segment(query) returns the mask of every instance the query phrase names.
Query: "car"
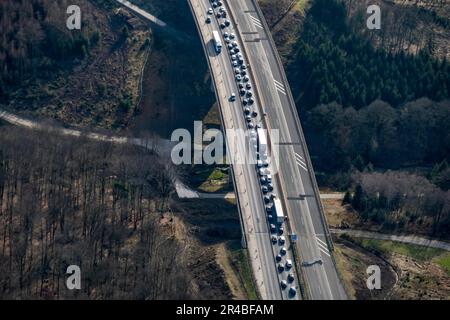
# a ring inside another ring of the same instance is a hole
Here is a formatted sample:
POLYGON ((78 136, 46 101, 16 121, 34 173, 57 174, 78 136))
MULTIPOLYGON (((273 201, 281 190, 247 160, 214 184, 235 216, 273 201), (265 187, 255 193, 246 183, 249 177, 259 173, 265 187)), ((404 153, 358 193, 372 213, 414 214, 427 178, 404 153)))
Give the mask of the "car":
POLYGON ((238 46, 238 43, 235 41, 233 41, 232 44, 235 48, 236 47, 238 46))
POLYGON ((270 229, 272 233, 276 232, 276 226, 274 224, 270 224, 270 229))
POLYGON ((281 236, 284 232, 284 229, 285 228, 281 227, 279 229, 279 233, 281 236))
POLYGON ((256 166, 258 167, 256 168, 262 168, 262 161, 261 160, 257 160, 256 166))
POLYGON ((285 269, 283 264, 282 263, 278 263, 277 267, 279 272, 283 272, 284 270, 285 269))
POLYGON ((241 89, 244 88, 244 84, 240 83, 239 83, 238 87, 241 89))
POLYGON ((222 13, 222 18, 224 18, 224 20, 227 16, 227 12, 225 11, 223 12, 222 13))
POLYGON ((221 7, 220 9, 219 7, 219 12, 222 13, 225 11, 225 8, 221 7))
MULTIPOLYGON (((250 83, 247 83, 246 85, 246 89, 249 90, 252 88, 252 87, 250 83)), ((242 69, 242 66, 241 67, 242 69)))
POLYGON ((250 129, 252 129, 256 126, 254 124, 250 122, 250 123, 247 124, 247 128, 250 129))
POLYGON ((246 70, 247 68, 247 66, 245 64, 241 66, 241 69, 246 70))
POLYGON ((233 61, 232 63, 233 67, 238 67, 238 62, 237 61, 233 61))
POLYGON ((272 221, 273 219, 273 215, 271 214, 270 213, 267 217, 269 221, 272 221))
POLYGON ((225 26, 227 26, 227 27, 231 25, 231 24, 230 20, 226 19, 224 22, 225 26))
POLYGON ((239 69, 240 68, 234 68, 234 71, 236 75, 239 74, 240 74, 239 69))
POLYGON ((240 75, 236 75, 235 79, 237 80, 235 81, 239 81, 238 82, 242 80, 242 77, 240 75))
POLYGON ((266 212, 270 213, 271 212, 273 211, 273 205, 269 205, 267 206, 266 207, 266 212))
POLYGON ((279 262, 282 260, 282 257, 279 253, 276 257, 276 261, 279 262))
POLYGON ((243 82, 248 82, 249 81, 249 77, 248 76, 244 76, 243 80, 245 81, 243 82))
POLYGON ((217 1, 218 8, 219 7, 223 6, 222 5, 222 1, 217 1))
POLYGON ((213 8, 217 8, 218 6, 217 2, 213 2, 212 6, 213 4, 213 8))
POLYGON ((211 23, 211 18, 209 17, 207 17, 205 21, 207 24, 211 23))
POLYGON ((285 238, 285 236, 280 236, 279 239, 279 243, 282 245, 284 245, 286 241, 285 238))
MULTIPOLYGON (((233 48, 232 44, 230 43, 227 45, 228 49, 232 50, 233 48)), ((229 39, 228 38, 228 40, 229 40, 229 39)))
POLYGON ((230 39, 235 39, 235 34, 234 33, 230 33, 230 39))
POLYGON ((273 200, 268 196, 266 195, 262 198, 264 198, 264 201, 266 204, 271 202, 273 200))
POLYGON ((247 122, 251 122, 252 120, 251 116, 250 115, 246 115, 245 118, 245 119, 247 122))
POLYGON ((280 285, 283 290, 287 288, 287 281, 285 280, 281 280, 280 285))
POLYGON ((297 292, 295 288, 296 287, 290 287, 289 292, 290 296, 295 296, 297 292))
POLYGON ((260 183, 264 185, 265 184, 267 183, 267 179, 264 175, 263 177, 260 177, 260 183))
POLYGON ((267 159, 263 159, 265 160, 262 160, 263 164, 264 167, 268 167, 269 165, 269 163, 267 159))
POLYGON ((229 33, 228 32, 224 32, 223 34, 224 38, 229 38, 229 33))
POLYGON ((227 27, 225 23, 221 23, 220 26, 221 29, 225 29, 227 27))
POLYGON ((289 273, 287 278, 290 283, 292 283, 295 279, 295 277, 293 273, 289 273))
POLYGON ((251 114, 250 113, 250 108, 246 107, 242 110, 244 110, 244 114, 247 115, 251 114))
MULTIPOLYGON (((252 97, 253 94, 252 91, 248 90, 246 95, 248 96, 246 97, 252 97)), ((241 71, 241 75, 244 75, 242 73, 241 71)))
POLYGON ((280 250, 280 254, 283 255, 284 255, 288 252, 287 251, 286 247, 282 247, 280 250))
POLYGON ((261 187, 263 194, 267 194, 268 193, 268 189, 267 186, 263 185, 265 186, 262 186, 262 189, 261 187))
POLYGON ((217 19, 220 19, 221 18, 221 14, 219 13, 216 14, 217 19))
POLYGON ((254 102, 255 101, 251 98, 247 98, 249 106, 250 104, 251 106, 254 102))
POLYGON ((276 244, 278 240, 276 236, 274 235, 272 235, 271 238, 272 243, 275 244, 276 244))
POLYGON ((248 99, 244 99, 242 102, 244 106, 248 105, 248 99))
POLYGON ((291 269, 292 267, 292 260, 288 259, 286 259, 286 261, 285 265, 287 269, 291 269))
POLYGON ((240 48, 239 47, 235 47, 235 49, 234 49, 236 53, 240 52, 240 48))
POLYGON ((267 176, 267 180, 270 184, 272 181, 272 177, 269 173, 267 176))
POLYGON ((229 101, 235 101, 236 100, 236 96, 235 93, 233 93, 231 94, 229 99, 231 100, 229 101))
POLYGON ((253 118, 257 117, 258 114, 257 111, 253 111, 251 115, 253 116, 251 117, 255 117, 253 118))
POLYGON ((273 184, 272 183, 268 183, 267 186, 269 190, 269 191, 273 191, 274 187, 273 189, 273 184))
POLYGON ((241 96, 244 96, 246 92, 245 89, 240 89, 239 93, 240 93, 241 96))
POLYGON ((231 55, 231 58, 234 62, 237 58, 236 55, 232 54, 234 55, 231 55))

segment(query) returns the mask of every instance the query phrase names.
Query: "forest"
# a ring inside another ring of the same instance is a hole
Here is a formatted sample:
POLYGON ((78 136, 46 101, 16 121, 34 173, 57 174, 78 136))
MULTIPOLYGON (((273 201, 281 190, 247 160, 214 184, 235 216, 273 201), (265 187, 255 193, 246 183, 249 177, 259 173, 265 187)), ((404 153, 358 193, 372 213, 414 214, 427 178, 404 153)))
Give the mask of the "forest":
POLYGON ((0 27, 1 31, 0 46, 0 103, 7 103, 9 89, 20 84, 29 79, 37 77, 42 78, 52 77, 56 73, 75 64, 77 60, 81 60, 87 56, 92 47, 96 46, 100 38, 100 33, 95 27, 95 18, 90 12, 91 4, 85 0, 78 4, 82 7, 83 17, 82 29, 71 32, 65 26, 67 17, 66 10, 71 3, 66 0, 34 0, 30 1, 0 1, 0 27))
POLYGON ((307 134, 308 144, 318 169, 330 172, 347 171, 354 167, 363 168, 369 164, 374 167, 384 169, 394 169, 404 167, 431 166, 444 160, 450 161, 450 101, 434 102, 425 98, 405 103, 402 107, 395 108, 388 103, 378 100, 358 110, 352 107, 345 108, 336 102, 317 106, 309 111, 304 121, 307 134))
POLYGON ((411 54, 400 51, 396 53, 374 48, 368 39, 353 29, 348 19, 348 15, 344 3, 334 0, 316 0, 306 15, 302 31, 293 47, 292 51, 287 63, 287 70, 295 99, 302 113, 320 104, 335 102, 345 107, 352 106, 356 109, 362 108, 377 99, 383 100, 395 107, 399 106, 408 101, 424 97, 439 101, 450 98, 450 63, 445 59, 437 59, 432 56, 433 48, 432 43, 416 55, 411 54))
POLYGON ((373 224, 389 232, 395 231, 400 233, 423 234, 429 236, 446 238, 450 237, 450 191, 443 191, 424 177, 404 172, 395 172, 389 171, 385 173, 375 172, 356 172, 354 178, 357 183, 353 194, 347 192, 343 202, 349 204, 359 212, 363 222, 373 224))
POLYGON ((51 132, 28 131, 23 129, 0 125, 0 299, 183 299, 192 298, 191 279, 183 257, 184 246, 174 237, 169 218, 162 219, 169 211, 169 197, 172 191, 172 171, 152 153, 135 147, 63 137, 51 132), (81 290, 70 291, 66 287, 66 269, 68 265, 78 265, 81 269, 81 290))

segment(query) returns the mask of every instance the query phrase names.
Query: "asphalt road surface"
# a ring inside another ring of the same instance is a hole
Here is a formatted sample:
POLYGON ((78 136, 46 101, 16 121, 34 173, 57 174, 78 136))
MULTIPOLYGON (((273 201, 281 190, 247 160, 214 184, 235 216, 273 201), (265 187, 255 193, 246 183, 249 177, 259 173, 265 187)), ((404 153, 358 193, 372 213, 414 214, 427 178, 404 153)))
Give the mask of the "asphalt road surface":
POLYGON ((281 65, 266 26, 253 0, 226 0, 238 25, 237 29, 244 39, 246 51, 252 71, 256 78, 258 91, 269 128, 280 130, 278 176, 281 186, 281 196, 287 209, 291 228, 298 236, 297 246, 302 262, 307 264, 321 259, 322 264, 318 263, 303 267, 303 272, 310 298, 315 299, 346 299, 347 297, 338 275, 332 256, 327 237, 327 226, 321 211, 319 196, 315 184, 314 174, 294 102, 281 65))
MULTIPOLYGON (((256 171, 255 164, 234 164, 233 168, 241 210, 242 218, 248 226, 245 231, 249 240, 248 248, 255 275, 258 288, 264 299, 297 299, 298 295, 292 298, 287 294, 287 290, 282 291, 280 287, 280 280, 286 278, 287 273, 277 273, 275 256, 279 251, 278 245, 272 245, 270 238, 270 233, 258 177, 256 171)), ((234 32, 233 25, 221 31, 215 16, 206 14, 210 4, 208 0, 189 0, 197 22, 215 83, 216 91, 220 105, 225 128, 239 129, 246 133, 246 124, 243 113, 243 107, 238 99, 234 102, 229 101, 230 94, 239 92, 235 79, 234 70, 231 63, 231 59, 223 39, 224 48, 220 54, 215 53, 212 32, 216 29, 221 35, 223 31, 234 32), (204 22, 208 16, 211 17, 212 22, 208 24, 204 22)), ((249 151, 244 149, 249 146, 243 135, 237 134, 233 136, 227 136, 227 143, 230 153, 243 155, 249 151)), ((256 118, 255 123, 260 122, 256 118)))

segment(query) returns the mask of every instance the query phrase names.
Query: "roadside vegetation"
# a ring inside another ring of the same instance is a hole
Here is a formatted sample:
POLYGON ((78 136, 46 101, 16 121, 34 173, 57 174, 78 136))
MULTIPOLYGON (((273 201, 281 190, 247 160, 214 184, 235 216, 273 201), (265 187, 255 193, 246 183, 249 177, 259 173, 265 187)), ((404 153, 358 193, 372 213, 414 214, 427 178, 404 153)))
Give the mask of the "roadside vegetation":
POLYGON ((338 267, 352 298, 368 300, 380 299, 407 300, 450 299, 450 275, 447 265, 450 253, 442 250, 389 241, 353 238, 348 236, 342 236, 336 239, 336 258, 338 267), (366 270, 369 265, 378 265, 381 269, 381 290, 368 290, 366 284, 367 277, 366 270))
POLYGON ((30 131, 2 125, 0 135, 0 257, 0 296, 4 299, 159 299, 193 298, 192 281, 183 254, 183 243, 178 242, 172 232, 171 220, 164 217, 170 215, 169 198, 172 191, 171 170, 154 155, 141 149, 58 136, 50 132, 30 131), (69 291, 65 286, 67 265, 80 265, 82 278, 82 290, 69 291))
POLYGON ((111 5, 111 1, 83 0, 76 4, 81 7, 82 19, 81 30, 68 30, 66 26, 67 8, 71 4, 68 0, 52 1, 45 0, 21 1, 7 0, 0 3, 1 25, 3 37, 0 46, 0 108, 40 117, 56 119, 64 124, 82 126, 93 126, 111 129, 124 128, 138 110, 139 86, 141 73, 152 38, 151 32, 146 25, 132 20, 133 16, 124 9, 118 10, 118 6, 111 5))

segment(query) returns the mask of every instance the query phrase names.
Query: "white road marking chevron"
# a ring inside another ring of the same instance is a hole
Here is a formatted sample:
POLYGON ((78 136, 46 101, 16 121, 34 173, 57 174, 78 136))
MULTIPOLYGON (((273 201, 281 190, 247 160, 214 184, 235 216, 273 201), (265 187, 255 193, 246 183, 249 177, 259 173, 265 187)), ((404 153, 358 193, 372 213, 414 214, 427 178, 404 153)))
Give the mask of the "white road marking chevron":
POLYGON ((260 28, 263 29, 262 23, 261 23, 259 19, 251 15, 248 16, 250 17, 252 21, 255 26, 260 28))
POLYGON ((303 158, 303 157, 296 153, 295 152, 296 161, 299 166, 305 170, 308 171, 306 163, 303 158))
POLYGON ((279 91, 285 95, 286 95, 286 91, 284 85, 278 81, 274 79, 273 80, 278 91, 279 91))

